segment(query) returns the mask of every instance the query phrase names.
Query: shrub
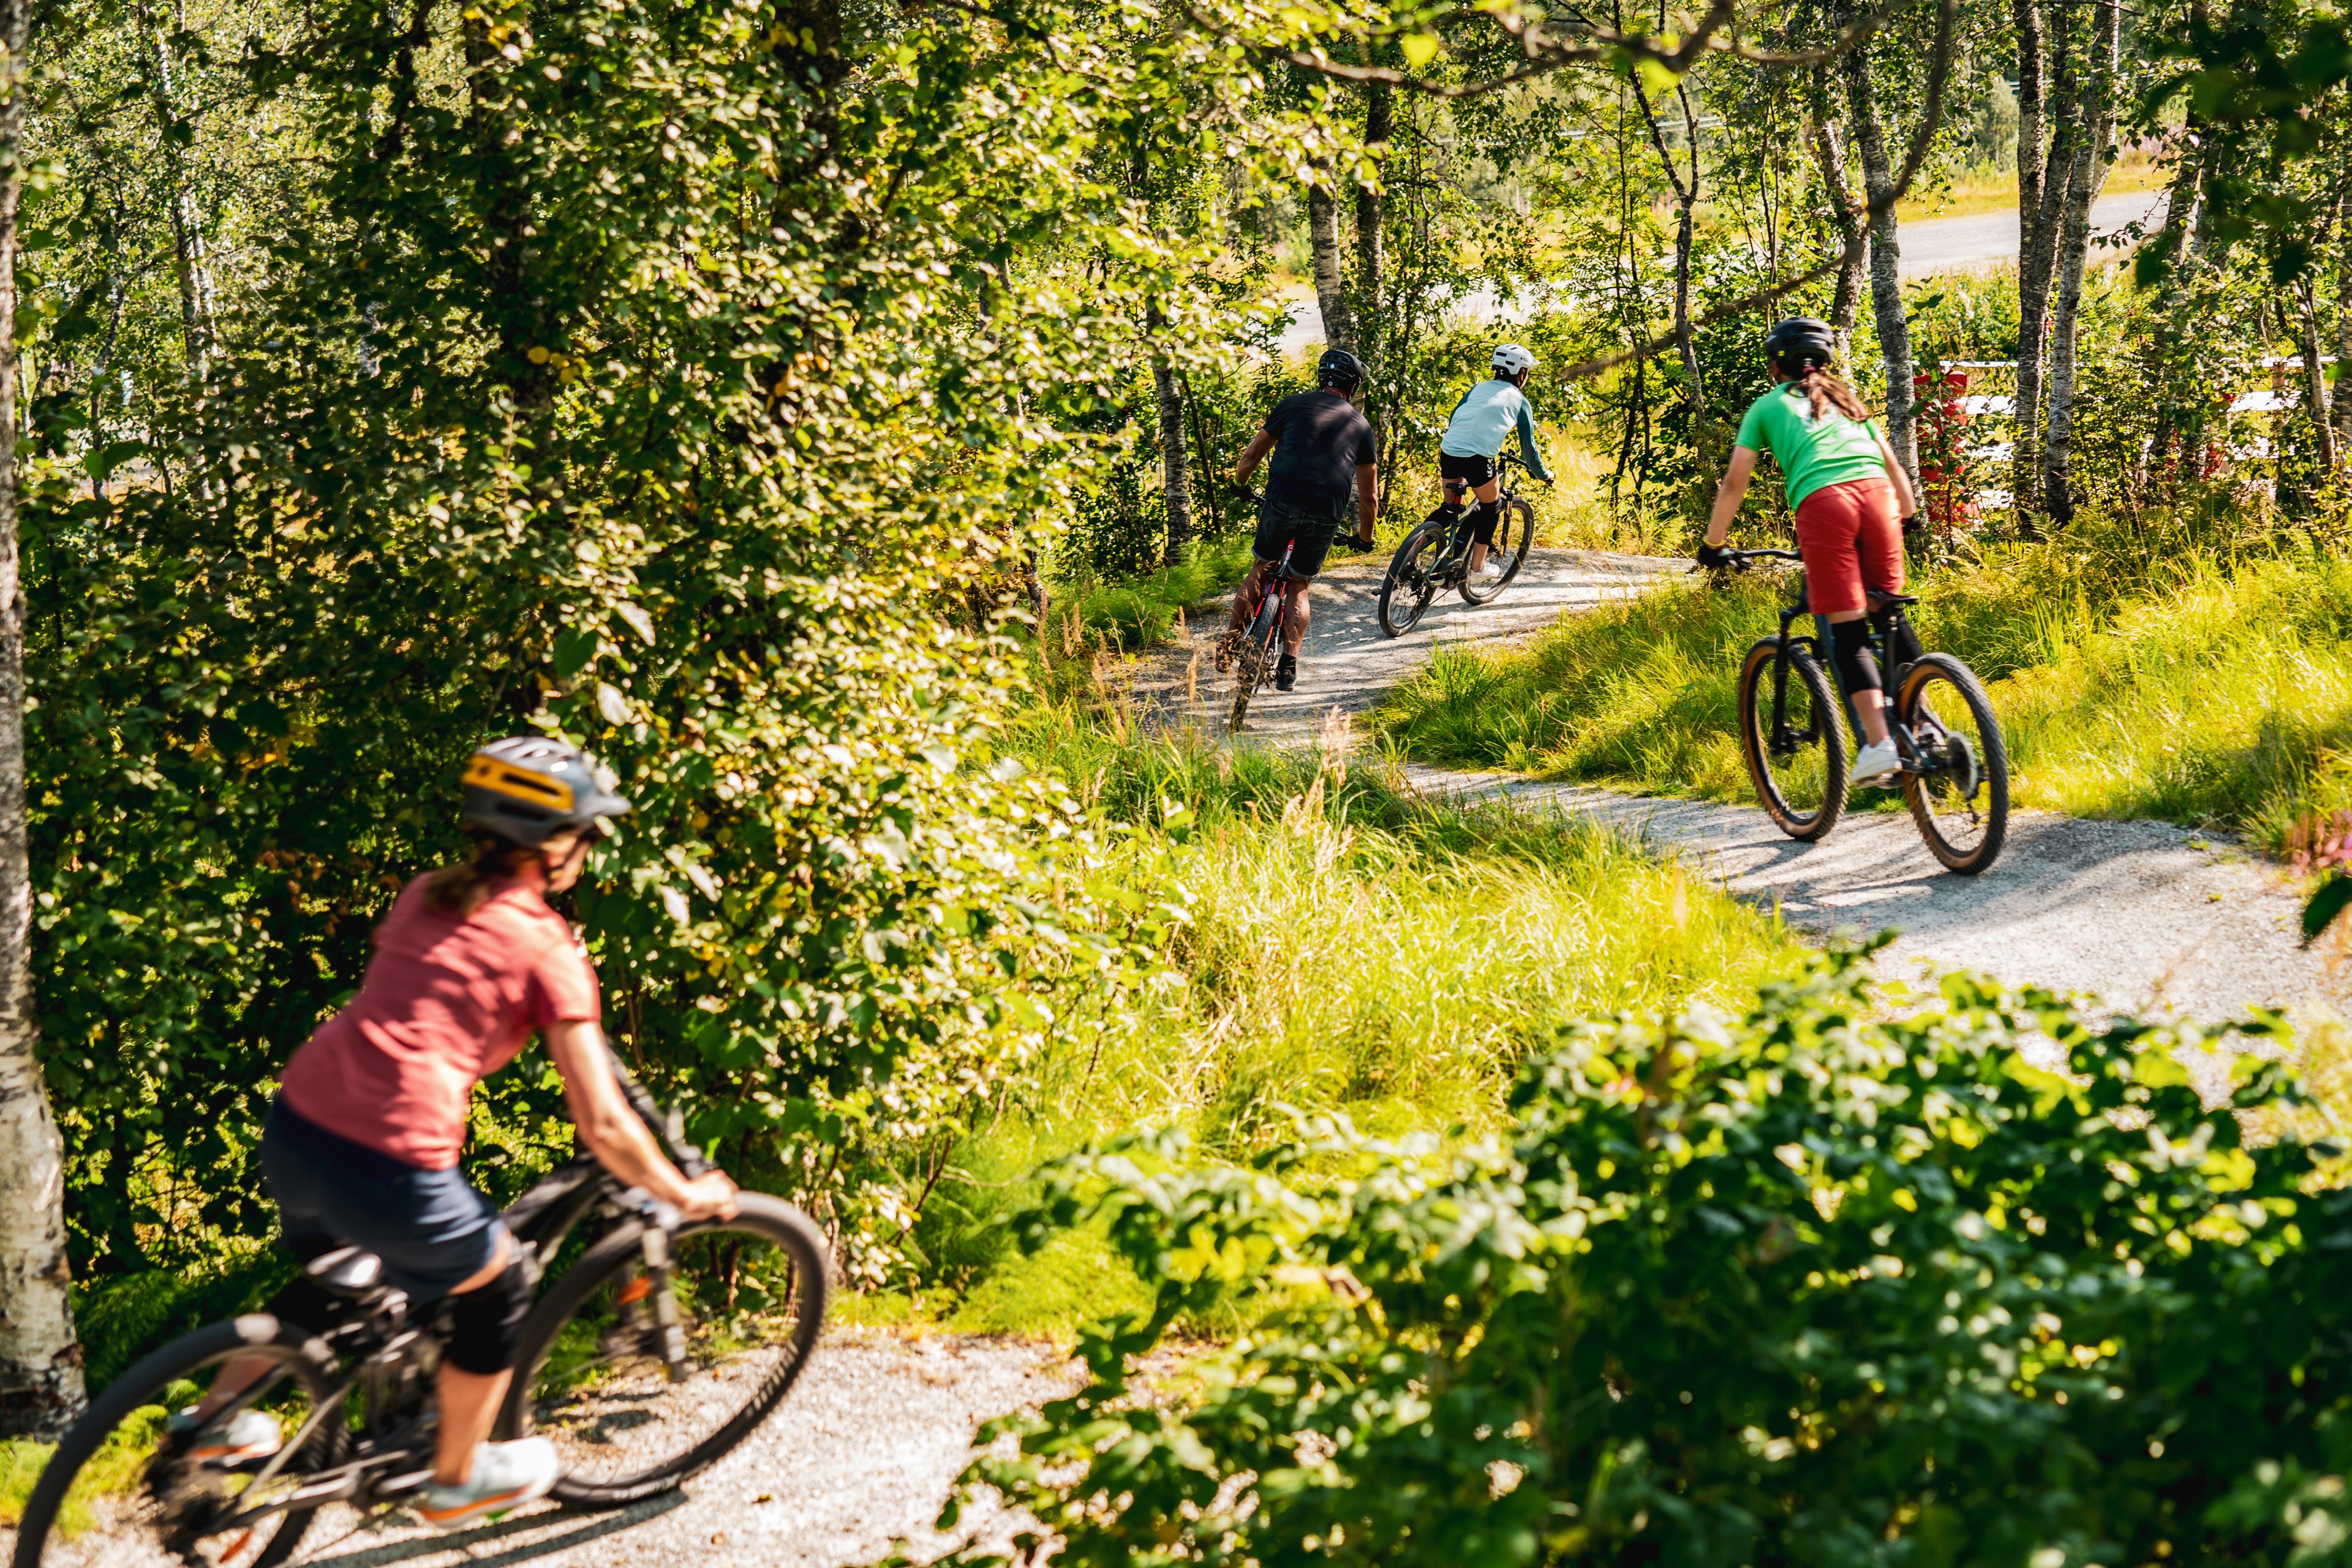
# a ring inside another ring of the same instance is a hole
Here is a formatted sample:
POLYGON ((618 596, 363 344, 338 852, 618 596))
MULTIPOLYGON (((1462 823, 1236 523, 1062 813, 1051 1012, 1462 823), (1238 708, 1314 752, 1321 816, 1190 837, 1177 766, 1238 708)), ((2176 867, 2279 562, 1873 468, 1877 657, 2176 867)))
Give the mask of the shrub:
POLYGON ((2225 1055, 2192 1030, 2089 1021, 2050 994, 1949 977, 1939 1004, 1906 1019, 1878 1018, 1855 952, 1763 993, 1744 1020, 1704 1009, 1577 1026, 1518 1076, 1510 1144, 1371 1143, 1330 1120, 1243 1164, 1192 1166, 1176 1137, 1140 1133, 1058 1163, 1026 1225, 1030 1244, 1091 1219, 1154 1291, 1154 1307, 1089 1331, 1082 1392, 995 1428, 1021 1441, 971 1466, 966 1490, 999 1489, 1055 1535, 1055 1563, 1869 1564, 2333 1561, 2351 1387, 2338 1323, 2352 1288, 2352 1195, 2317 1185, 2319 1148, 2287 1135, 2252 1142, 2243 1126, 2292 1127, 2293 1084, 2279 1064, 2225 1055), (1152 1387, 1133 1369, 1171 1322, 1234 1300, 1251 1305, 1260 1326, 1193 1366, 1181 1387, 1152 1387))

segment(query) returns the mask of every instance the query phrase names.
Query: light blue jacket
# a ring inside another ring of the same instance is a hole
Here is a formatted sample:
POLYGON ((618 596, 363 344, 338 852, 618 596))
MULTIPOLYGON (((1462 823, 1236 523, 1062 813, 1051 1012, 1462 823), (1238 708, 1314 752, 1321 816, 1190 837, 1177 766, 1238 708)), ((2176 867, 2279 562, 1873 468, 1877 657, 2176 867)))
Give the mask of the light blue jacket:
POLYGON ((1450 417, 1440 451, 1452 456, 1496 458, 1515 426, 1529 472, 1538 479, 1550 479, 1537 447, 1532 406, 1521 390, 1509 381, 1496 377, 1478 382, 1458 402, 1450 417))

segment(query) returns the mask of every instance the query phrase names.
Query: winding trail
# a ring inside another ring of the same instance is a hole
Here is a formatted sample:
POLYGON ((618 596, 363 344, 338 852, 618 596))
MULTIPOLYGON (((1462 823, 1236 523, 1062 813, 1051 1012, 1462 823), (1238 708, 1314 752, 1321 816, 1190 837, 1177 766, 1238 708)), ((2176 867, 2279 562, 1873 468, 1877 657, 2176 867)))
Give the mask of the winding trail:
MULTIPOLYGON (((1808 846, 1785 838, 1754 805, 1640 796, 1612 789, 1408 765, 1403 780, 1425 795, 1507 799, 1568 816, 1601 820, 1692 858, 1735 894, 1777 907, 1792 924, 1818 934, 1896 928, 1900 936, 1879 959, 1883 973, 1909 980, 1955 967, 2092 997, 2107 1009, 2146 1015, 2168 1009, 2211 1023, 2260 1005, 2345 1011, 2346 985, 2295 941, 2300 904, 2278 870, 2231 840, 2158 823, 2094 821, 2037 812, 2014 812, 2007 847, 1992 870, 1973 879, 1943 873, 1894 796, 1864 795, 1826 841, 1808 846)), ((1384 560, 1350 562, 1318 581, 1297 689, 1255 699, 1246 741, 1275 745, 1314 744, 1339 732, 1338 719, 1370 710, 1386 691, 1419 670, 1440 643, 1516 639, 1551 624, 1561 614, 1643 589, 1688 569, 1681 561, 1539 548, 1497 604, 1476 610, 1448 597, 1406 638, 1386 639, 1372 616, 1384 560)), ((1231 687, 1200 658, 1217 623, 1205 605, 1192 619, 1190 645, 1158 656, 1137 681, 1138 695, 1171 720, 1221 733, 1231 687)))

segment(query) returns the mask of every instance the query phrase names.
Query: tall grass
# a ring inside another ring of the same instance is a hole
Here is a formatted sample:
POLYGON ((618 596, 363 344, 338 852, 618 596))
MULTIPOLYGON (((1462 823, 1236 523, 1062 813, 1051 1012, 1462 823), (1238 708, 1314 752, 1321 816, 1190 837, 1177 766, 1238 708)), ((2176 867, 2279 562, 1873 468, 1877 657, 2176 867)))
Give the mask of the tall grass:
POLYGON ((1501 1090, 1517 1063, 1570 1018, 1705 996, 1732 1004, 1801 963, 1801 947, 1774 915, 1738 903, 1689 870, 1608 831, 1496 805, 1467 807, 1413 800, 1371 767, 1343 769, 1268 752, 1213 750, 1187 737, 1124 740, 1061 709, 1035 713, 1020 741, 1024 759, 1066 775, 1119 831, 1104 879, 1189 911, 1169 943, 1158 984, 1070 1020, 1066 1044, 1034 1064, 1026 1089, 958 1152, 956 1178, 936 1192, 918 1233, 950 1320, 969 1330, 1063 1330, 1134 1289, 1095 1237, 1074 1234, 1036 1259, 1013 1258, 1001 1220, 1036 1161, 1145 1120, 1181 1121, 1209 1151, 1238 1156, 1287 1131, 1286 1109, 1345 1111, 1360 1125, 1384 1133, 1498 1126, 1501 1090))
MULTIPOLYGON (((2153 817, 2244 833, 2272 850, 2303 813, 2352 803, 2352 562, 2304 551, 2252 556, 2190 547, 2133 562, 2084 541, 1994 548, 1978 561, 1927 575, 1916 622, 1927 644, 1960 654, 1987 679, 2009 742, 2019 803, 2094 817, 2153 817)), ((1736 663, 1749 641, 1772 630, 1786 581, 1748 576, 1718 590, 1692 582, 1580 615, 1519 647, 1442 649, 1425 674, 1395 694, 1374 721, 1393 743, 1426 761, 1614 783, 1651 792, 1745 801, 1751 792, 1736 746, 1736 663)))

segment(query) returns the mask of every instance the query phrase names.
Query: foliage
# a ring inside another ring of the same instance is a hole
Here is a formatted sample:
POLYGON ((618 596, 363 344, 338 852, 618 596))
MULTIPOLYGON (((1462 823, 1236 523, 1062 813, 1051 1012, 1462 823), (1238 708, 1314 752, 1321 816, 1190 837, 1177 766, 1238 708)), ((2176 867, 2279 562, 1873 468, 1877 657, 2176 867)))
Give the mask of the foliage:
MULTIPOLYGON (((540 13, 425 8, 421 22, 354 0, 293 19, 270 14, 233 75, 246 110, 287 118, 310 165, 279 203, 238 310, 221 311, 204 377, 150 382, 136 457, 152 479, 89 494, 68 472, 82 440, 69 422, 36 428, 26 515, 39 979, 49 1081, 66 1121, 79 1270, 176 1269, 269 1224, 250 1164, 258 1111, 277 1065, 360 980, 372 921, 404 879, 453 857, 456 766, 485 735, 535 729, 589 742, 618 770, 639 809, 579 902, 618 1041, 746 1182, 815 1195, 865 1270, 897 1222, 874 1151, 952 1107, 1051 1027, 1051 986, 1126 963, 1088 917, 1076 805, 1052 780, 970 766, 1019 685, 1013 647, 995 636, 1006 574, 1115 442, 1120 358, 1153 309, 1175 353, 1217 324, 1193 243, 1138 227, 1123 194, 1088 171, 1179 86, 1235 158, 1284 128, 1239 112, 1189 45, 1119 26, 992 33, 945 11, 859 19, 825 7, 632 5, 540 13)), ((519 1075, 480 1137, 496 1185, 562 1150, 553 1080, 519 1075)))
POLYGON ((2333 1321, 2347 1279, 2352 1194, 2310 1189, 2317 1150, 2292 1138, 2250 1145, 2240 1120, 2295 1099, 2283 1068, 2230 1057, 2226 1040, 2083 1018, 2052 996, 1953 976, 1934 1007, 1884 1020, 1850 952, 1765 993, 1744 1019, 1701 1008, 1575 1026, 1518 1076, 1510 1137, 1459 1148, 1364 1139, 1330 1118, 1242 1163, 1201 1163, 1175 1133, 1142 1131, 1058 1162, 1024 1231, 1030 1242, 1091 1217, 1153 1291, 1152 1307, 1088 1331, 1081 1392, 984 1432, 1018 1436, 1019 1455, 991 1451, 966 1472, 968 1494, 1001 1493, 1036 1520, 1017 1557, 1075 1563, 2016 1563, 2265 1561, 2336 1538, 2347 1382, 2333 1321), (1266 1309, 1259 1327, 1160 1384, 1138 1364, 1178 1318, 1239 1300, 1266 1309), (2221 1099, 2201 1104, 2181 1060, 2221 1071, 2221 1099))

